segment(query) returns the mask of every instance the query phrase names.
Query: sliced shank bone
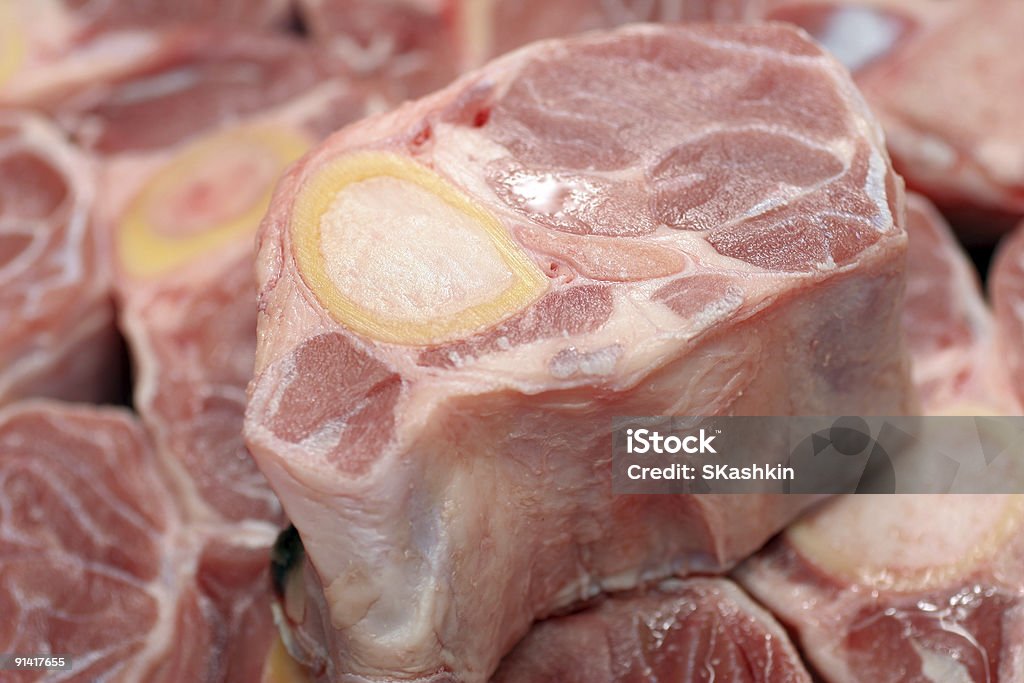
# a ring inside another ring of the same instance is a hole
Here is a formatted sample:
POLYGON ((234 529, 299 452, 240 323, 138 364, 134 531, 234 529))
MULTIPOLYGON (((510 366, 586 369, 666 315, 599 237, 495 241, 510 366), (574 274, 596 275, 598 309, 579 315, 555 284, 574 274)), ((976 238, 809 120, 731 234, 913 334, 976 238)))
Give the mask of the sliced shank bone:
POLYGON ((500 59, 431 96, 341 130, 291 169, 278 187, 261 230, 258 269, 260 304, 256 368, 246 419, 247 443, 305 542, 308 603, 291 634, 302 659, 327 680, 485 680, 533 621, 596 597, 674 575, 723 571, 755 550, 810 502, 807 497, 610 495, 611 419, 623 415, 901 414, 914 408, 899 327, 905 243, 902 188, 888 161, 879 129, 842 67, 803 35, 787 27, 642 26, 537 44, 500 59))

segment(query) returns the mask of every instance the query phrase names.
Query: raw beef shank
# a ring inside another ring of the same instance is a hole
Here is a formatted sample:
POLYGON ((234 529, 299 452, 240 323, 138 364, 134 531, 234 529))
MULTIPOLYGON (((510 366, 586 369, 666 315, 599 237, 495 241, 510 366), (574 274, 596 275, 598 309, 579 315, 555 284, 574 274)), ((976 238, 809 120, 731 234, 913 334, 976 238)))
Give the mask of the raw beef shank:
POLYGON ((554 3, 543 0, 297 0, 298 11, 314 38, 328 46, 357 73, 387 78, 393 90, 404 96, 422 96, 447 84, 456 76, 506 52, 536 40, 566 36, 589 30, 606 29, 635 22, 723 21, 745 17, 748 0, 560 0, 554 3))
POLYGON ((1021 125, 1019 84, 1024 82, 1024 59, 1018 58, 1020 36, 1024 34, 1024 3, 1002 0, 753 0, 747 9, 758 19, 787 21, 802 26, 847 65, 885 128, 888 146, 895 165, 911 186, 956 215, 964 236, 976 241, 988 240, 1012 227, 1012 217, 1024 215, 1024 129, 1021 125))
MULTIPOLYGON (((849 496, 831 502, 827 507, 790 527, 781 537, 739 569, 736 577, 794 631, 804 652, 823 680, 834 683, 919 681, 923 683, 973 683, 1024 680, 1024 495, 929 495, 849 496)), ((927 414, 1020 415, 1019 382, 1012 379, 1020 363, 1022 344, 1020 317, 1010 302, 1023 292, 1020 239, 1011 239, 999 255, 990 278, 996 313, 994 322, 974 279, 969 260, 935 210, 922 199, 912 197, 908 205, 909 262, 907 307, 904 316, 916 376, 927 414)), ((1000 456, 1018 464, 1022 455, 1018 433, 1000 456)))
MULTIPOLYGON (((903 324, 912 361, 912 373, 925 414, 997 415, 1019 413, 1014 391, 1006 371, 1005 360, 1015 358, 1016 350, 998 350, 997 325, 983 295, 976 270, 944 219, 927 199, 914 193, 908 193, 906 224, 908 236, 907 277, 903 324)), ((1010 320, 1010 315, 1001 315, 1000 319, 1010 320)), ((1007 269, 997 267, 996 274, 1007 269)))
POLYGON ((280 522, 280 506, 242 444, 242 419, 255 351, 256 301, 253 271, 254 236, 277 180, 287 166, 330 131, 362 115, 365 96, 347 78, 331 76, 321 54, 286 39, 264 37, 246 42, 237 37, 166 65, 164 70, 97 86, 104 94, 95 106, 77 108, 72 115, 79 138, 102 156, 103 180, 97 215, 110 236, 121 323, 135 361, 135 405, 160 451, 179 462, 213 513, 233 520, 260 519, 280 522), (162 112, 179 113, 172 126, 146 126, 162 112), (167 80, 188 84, 176 89, 146 87, 167 80))
POLYGON ((32 114, 0 110, 0 331, 0 404, 23 397, 40 396, 93 401, 113 400, 120 392, 120 349, 116 334, 110 284, 91 218, 96 196, 96 169, 81 152, 66 142, 62 133, 49 123, 32 114))
POLYGON ((125 411, 45 402, 23 402, 0 411, 0 606, 0 650, 7 653, 47 653, 72 657, 71 670, 3 672, 0 679, 16 683, 40 680, 169 683, 252 683, 259 680, 270 657, 274 635, 269 606, 271 595, 266 574, 266 533, 244 526, 192 526, 185 521, 185 500, 161 468, 139 423, 125 411))
POLYGON ((1012 234, 1005 238, 997 251, 990 277, 990 293, 995 315, 996 336, 995 346, 998 357, 1004 365, 999 369, 1009 380, 1019 402, 1024 406, 1024 223, 1021 223, 1012 234))
POLYGON ((223 39, 225 26, 257 28, 286 22, 289 15, 288 0, 230 0, 214 2, 203 0, 180 0, 176 2, 157 0, 6 0, 0 4, 0 102, 48 106, 71 91, 155 65, 172 53, 193 43, 197 35, 216 31, 223 39))
POLYGON ((801 34, 787 27, 639 27, 525 48, 467 76, 437 94, 343 129, 290 170, 279 186, 261 230, 258 269, 260 293, 257 357, 246 420, 246 441, 305 544, 304 601, 289 635, 293 650, 321 679, 485 681, 531 623, 600 595, 695 571, 721 572, 756 549, 809 502, 807 498, 779 496, 611 496, 611 418, 618 415, 807 414, 901 414, 914 408, 899 328, 905 243, 902 186, 891 170, 878 127, 840 65, 801 34))
POLYGON ((810 683, 811 679, 792 643, 779 623, 732 582, 724 579, 695 578, 682 581, 670 580, 646 594, 611 598, 583 612, 547 620, 536 625, 504 660, 490 683, 625 683, 630 680, 660 683, 727 681, 733 683, 810 683))

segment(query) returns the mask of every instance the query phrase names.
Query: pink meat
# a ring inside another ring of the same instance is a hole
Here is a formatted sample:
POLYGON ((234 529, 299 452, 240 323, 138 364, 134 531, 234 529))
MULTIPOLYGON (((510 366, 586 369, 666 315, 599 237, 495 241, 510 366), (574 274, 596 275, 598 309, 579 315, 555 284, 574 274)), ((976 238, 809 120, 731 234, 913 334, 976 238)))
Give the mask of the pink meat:
POLYGON ((993 215, 1024 215, 1024 137, 1020 124, 1020 107, 1011 84, 1024 82, 1024 60, 1017 58, 1020 38, 1024 33, 1024 4, 1002 0, 865 0, 857 3, 843 0, 760 0, 750 3, 757 18, 788 21, 804 27, 828 49, 832 50, 849 68, 883 124, 893 163, 910 185, 944 207, 974 214, 967 237, 986 240, 1013 225, 1004 219, 992 220, 993 215), (989 220, 976 220, 980 209, 989 220))
POLYGON ((1019 401, 1024 405, 1024 223, 1014 233, 1006 237, 1000 247, 994 262, 990 276, 990 293, 995 312, 996 328, 996 347, 1001 371, 1009 380, 1019 401))
MULTIPOLYGON (((12 104, 46 107, 77 89, 95 82, 132 72, 160 59, 163 51, 167 49, 166 41, 159 33, 127 27, 122 30, 97 30, 90 22, 90 9, 96 1, 77 9, 60 0, 33 0, 28 2, 11 1, 0 4, 0 104, 7 106, 12 104)), ((177 42, 186 41, 189 30, 172 32, 177 42)))
POLYGON ((263 38, 248 42, 238 37, 191 57, 196 61, 174 62, 159 71, 100 86, 102 96, 95 107, 78 112, 81 136, 103 155, 103 182, 97 214, 111 241, 120 318, 134 360, 136 405, 160 452, 178 463, 212 512, 234 521, 249 518, 281 522, 280 506, 248 454, 241 436, 246 384, 251 379, 255 349, 256 303, 252 268, 254 235, 274 184, 288 164, 330 131, 364 114, 368 95, 347 79, 328 76, 321 54, 283 39, 263 38), (207 238, 232 220, 243 221, 228 236, 151 270, 133 270, 133 263, 144 257, 160 264, 160 254, 207 238), (125 239, 140 214, 146 223, 146 233, 157 240, 139 253, 124 251, 125 239), (279 157, 257 143, 268 136, 291 141, 287 157, 279 157), (184 171, 179 166, 205 144, 219 146, 216 153, 184 171), (176 189, 148 200, 170 173, 176 189), (180 90, 148 90, 152 84, 165 81, 184 83, 180 90), (154 120, 164 121, 170 111, 170 125, 152 126, 154 120))
POLYGON ((589 30, 614 28, 628 23, 730 20, 744 16, 746 0, 561 0, 552 3, 541 0, 298 0, 299 12, 315 38, 328 45, 358 73, 383 75, 402 97, 419 97, 442 87, 458 75, 504 53, 537 40, 567 36, 589 30))
POLYGON ((456 0, 296 0, 297 9, 313 38, 329 47, 354 73, 379 79, 388 84, 392 96, 398 100, 424 95, 446 85, 458 74, 461 68, 460 48, 456 25, 456 0))
MULTIPOLYGON (((133 69, 115 77, 94 79, 60 98, 52 106, 61 122, 84 147, 103 155, 151 151, 177 144, 211 128, 250 117, 273 107, 283 107, 328 79, 344 75, 330 57, 289 37, 236 32, 226 36, 219 32, 191 30, 150 32, 143 35, 161 45, 157 55, 133 69)), ((346 91, 332 106, 339 108, 323 124, 325 135, 340 121, 352 120, 363 113, 364 102, 346 91)))
POLYGON ((44 396, 101 402, 115 398, 119 394, 121 365, 109 289, 110 285, 90 216, 96 193, 95 169, 52 125, 30 114, 0 111, 0 330, 0 404, 26 396, 44 396))
MULTIPOLYGON (((192 527, 184 523, 177 492, 158 466, 140 425, 124 411, 35 402, 10 406, 0 413, 0 608, 0 650, 9 653, 51 653, 71 656, 74 667, 59 680, 176 683, 184 681, 249 683, 259 680, 273 633, 269 610, 270 594, 266 571, 268 537, 250 528, 223 526, 192 527)), ((3 681, 55 680, 53 673, 4 671, 3 681)))
POLYGON ((801 648, 817 672, 829 683, 875 681, 882 683, 966 683, 1021 680, 1023 676, 1021 645, 1024 640, 1024 576, 1021 572, 1024 507, 1020 496, 943 495, 857 496, 841 498, 814 516, 791 527, 781 539, 739 569, 738 580, 795 632, 801 648))
MULTIPOLYGON (((738 580, 795 631, 802 649, 822 678, 830 683, 862 682, 966 683, 1024 680, 1024 532, 1024 495, 861 496, 844 497, 787 530, 781 538, 738 569, 738 580)), ((1022 339, 1007 299, 1021 290, 1021 278, 1014 283, 1013 247, 1008 245, 991 275, 997 314, 995 323, 977 287, 970 263, 933 207, 912 195, 908 207, 909 260, 907 308, 903 314, 915 373, 927 414, 1019 415, 1022 411, 1012 374, 1022 339)))
POLYGON ((723 579, 693 579, 667 582, 647 594, 609 599, 578 614, 550 619, 535 626, 502 663, 490 683, 657 683, 729 681, 733 683, 810 683, 811 679, 784 630, 775 619, 731 582, 723 579))
POLYGON ((256 369, 245 426, 247 443, 305 542, 308 605, 294 632, 299 656, 329 680, 419 679, 484 681, 532 622, 606 592, 692 571, 722 571, 757 548, 809 502, 791 497, 610 496, 610 419, 617 415, 902 413, 913 409, 899 327, 903 273, 902 190, 887 161, 879 131, 840 66, 800 34, 784 27, 643 27, 534 46, 502 59, 423 100, 344 129, 295 167, 280 184, 262 230, 258 263, 260 310, 256 369), (518 292, 517 276, 529 293, 498 314, 461 312, 491 292, 518 292), (332 190, 330 178, 359 177, 361 163, 389 170, 332 190), (303 213, 318 200, 328 207, 321 215, 303 213))
MULTIPOLYGON (((975 269, 943 218, 923 196, 910 193, 907 204, 908 257, 907 284, 903 323, 912 358, 913 375, 925 413, 998 414, 1019 412, 1012 387, 1005 370, 1004 354, 996 349, 996 329, 1003 327, 993 320, 992 312, 984 299, 975 269)), ((999 320, 1010 319, 1005 315, 999 315, 999 320)))

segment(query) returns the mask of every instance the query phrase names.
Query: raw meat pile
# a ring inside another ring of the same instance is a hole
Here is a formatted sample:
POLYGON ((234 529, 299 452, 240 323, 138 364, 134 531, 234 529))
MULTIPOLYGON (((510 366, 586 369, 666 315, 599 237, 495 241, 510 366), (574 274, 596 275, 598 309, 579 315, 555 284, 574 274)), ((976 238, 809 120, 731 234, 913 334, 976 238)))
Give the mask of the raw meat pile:
MULTIPOLYGON (((1013 0, 548 0, 236 0, 164 3, 145 0, 0 0, 0 540, 0 654, 70 656, 70 669, 0 670, 0 681, 616 683, 685 681, 991 683, 1024 682, 1024 496, 612 495, 611 418, 630 415, 1024 415, 1024 223, 1024 128, 1015 100, 1024 71, 1024 8, 1013 0)), ((1024 458, 1024 435, 1009 436, 1008 453, 1024 458)))

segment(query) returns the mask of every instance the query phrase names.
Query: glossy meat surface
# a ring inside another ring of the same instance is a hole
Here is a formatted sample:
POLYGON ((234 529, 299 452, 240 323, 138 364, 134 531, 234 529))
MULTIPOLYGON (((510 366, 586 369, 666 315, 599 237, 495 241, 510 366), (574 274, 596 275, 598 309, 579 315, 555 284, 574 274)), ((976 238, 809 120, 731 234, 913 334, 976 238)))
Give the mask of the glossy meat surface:
MULTIPOLYGON (((258 680, 273 635, 266 565, 268 535, 253 528, 186 524, 176 484, 164 473, 139 423, 125 411, 72 406, 53 402, 32 402, 13 405, 0 412, 0 575, 0 648, 9 653, 53 653, 73 656, 73 668, 59 680, 75 681, 245 683, 258 680)), ((4 681, 52 680, 53 673, 5 671, 4 681)))
POLYGON ((656 683, 729 681, 735 683, 810 683, 810 677, 788 636, 775 619, 731 582, 723 579, 693 579, 667 582, 646 594, 611 598, 580 613, 553 618, 535 626, 502 663, 490 683, 656 683))
MULTIPOLYGON (((794 631, 813 668, 829 683, 859 682, 972 683, 1019 680, 1024 674, 1024 577, 1022 573, 1024 496, 994 495, 949 495, 847 496, 789 528, 777 541, 738 569, 738 580, 794 631)), ((989 279, 996 313, 984 302, 967 257, 937 213, 923 199, 912 196, 908 206, 908 297, 904 318, 914 370, 926 415, 1021 415, 1018 384, 1014 376, 1024 340, 1011 301, 1020 294, 1024 281, 1017 277, 1019 249, 1009 237, 989 279)), ((1023 456, 1017 436, 992 431, 986 438, 1006 449, 1000 456, 1016 462, 1023 456)), ((986 427, 983 417, 976 426, 984 436, 986 427)))
POLYGON ((116 335, 109 274, 105 267, 92 216, 96 199, 96 169, 51 123, 28 113, 0 110, 0 329, 0 405, 19 398, 39 396, 100 402, 115 399, 120 392, 120 350, 116 335))
POLYGON ((882 147, 880 132, 838 64, 787 27, 686 28, 643 27, 541 45, 506 57, 423 100, 340 131, 290 171, 276 193, 259 239, 260 310, 257 357, 247 416, 246 441, 307 546, 308 607, 294 632, 302 658, 331 680, 421 679, 483 681, 532 622, 595 597, 674 575, 726 570, 758 547, 810 502, 798 497, 610 497, 608 429, 614 415, 903 413, 914 409, 899 329, 903 268, 902 190, 882 147))
POLYGON ((1019 58, 1018 39, 1024 31, 1024 4, 999 0, 869 0, 865 2, 782 0, 763 0, 751 3, 748 9, 754 18, 792 22, 804 28, 847 65, 886 129, 887 143, 895 165, 912 189, 922 192, 945 209, 955 211, 966 224, 962 235, 973 241, 991 241, 1011 226, 1006 217, 1024 215, 1024 133, 1019 123, 1020 95, 1015 85, 1024 79, 1024 59, 1019 58))

